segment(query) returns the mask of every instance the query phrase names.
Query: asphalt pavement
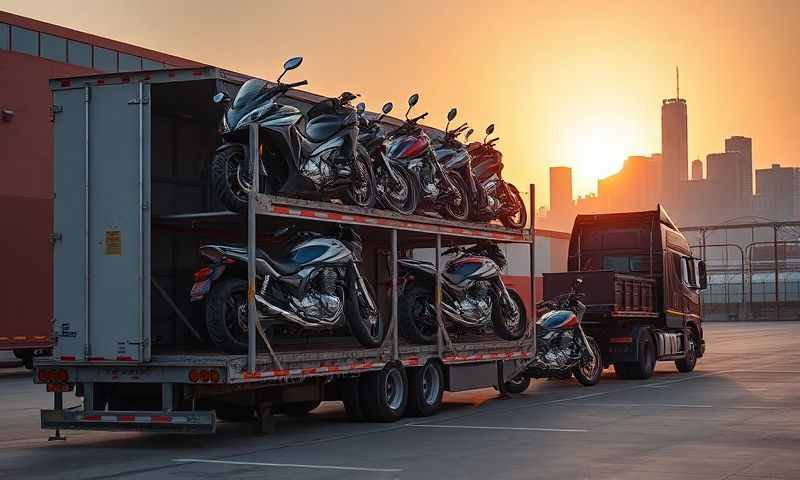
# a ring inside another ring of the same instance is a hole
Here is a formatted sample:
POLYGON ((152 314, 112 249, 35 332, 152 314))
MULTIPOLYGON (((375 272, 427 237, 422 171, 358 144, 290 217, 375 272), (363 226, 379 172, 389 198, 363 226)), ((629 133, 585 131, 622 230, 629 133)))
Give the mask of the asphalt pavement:
MULTIPOLYGON (((349 423, 339 402, 328 402, 304 419, 279 418, 277 434, 256 437, 245 424, 221 424, 214 436, 189 436, 134 433, 66 432, 67 441, 48 441, 49 432, 39 429, 39 409, 49 407, 53 398, 33 383, 29 376, 0 374, 0 423, 4 435, 0 439, 0 478, 137 479, 230 478, 251 479, 534 479, 641 479, 664 480, 719 479, 731 480, 800 479, 800 322, 764 323, 706 323, 707 353, 692 374, 679 374, 671 362, 660 362, 654 377, 646 381, 617 380, 610 369, 596 387, 582 387, 575 381, 536 380, 525 394, 501 399, 490 389, 446 395, 444 408, 433 417, 404 419, 394 424, 349 423)), ((74 396, 64 400, 67 406, 78 403, 74 396)))

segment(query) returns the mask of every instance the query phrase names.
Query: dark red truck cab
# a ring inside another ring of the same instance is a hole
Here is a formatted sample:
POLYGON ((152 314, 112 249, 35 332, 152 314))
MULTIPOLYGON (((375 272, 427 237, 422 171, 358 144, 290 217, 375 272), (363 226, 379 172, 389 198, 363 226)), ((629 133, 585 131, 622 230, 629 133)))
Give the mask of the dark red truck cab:
POLYGON ((544 273, 543 296, 547 299, 568 291, 578 277, 583 278, 582 291, 586 296, 583 302, 589 307, 582 321, 586 332, 597 340, 603 353, 605 366, 614 365, 617 375, 623 378, 650 378, 656 361, 673 360, 680 371, 690 372, 706 349, 703 335, 700 291, 706 287, 706 274, 704 261, 693 257, 687 241, 661 205, 651 211, 577 216, 570 238, 567 273, 544 273))

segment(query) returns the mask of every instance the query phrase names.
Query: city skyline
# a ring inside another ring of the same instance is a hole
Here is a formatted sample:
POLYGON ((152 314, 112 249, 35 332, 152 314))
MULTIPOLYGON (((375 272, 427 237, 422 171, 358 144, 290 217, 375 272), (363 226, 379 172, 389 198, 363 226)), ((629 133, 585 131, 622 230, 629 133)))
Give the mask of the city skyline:
POLYGON ((306 59, 296 78, 309 80, 309 90, 333 96, 346 89, 360 93, 373 111, 389 99, 399 107, 415 90, 421 94, 420 107, 429 112, 428 125, 443 127, 447 110, 458 107, 459 117, 478 131, 495 122, 508 178, 526 191, 528 183, 537 183, 537 205, 548 204, 548 167, 563 164, 573 168, 574 190, 579 196, 596 190, 596 180, 617 172, 628 155, 660 153, 659 100, 675 96, 674 65, 681 66, 681 97, 692 99, 689 109, 688 159, 695 159, 720 150, 719 139, 742 134, 756 139, 753 149, 754 168, 766 168, 773 163, 800 166, 793 144, 800 122, 795 106, 800 104, 800 65, 790 60, 800 56, 800 5, 796 2, 740 2, 732 9, 728 2, 679 2, 671 5, 619 2, 599 8, 586 3, 555 4, 520 2, 493 6, 491 20, 485 17, 486 5, 480 2, 388 5, 351 1, 333 5, 308 0, 305 7, 319 14, 302 21, 303 36, 295 35, 299 25, 289 6, 230 2, 222 13, 233 21, 221 22, 219 5, 208 2, 141 2, 137 3, 5 1, 5 10, 266 78, 274 78, 283 60, 301 53, 306 59), (345 34, 323 36, 335 24, 340 32, 356 30, 371 40, 353 47, 345 34), (191 10, 189 17, 175 15, 191 10))

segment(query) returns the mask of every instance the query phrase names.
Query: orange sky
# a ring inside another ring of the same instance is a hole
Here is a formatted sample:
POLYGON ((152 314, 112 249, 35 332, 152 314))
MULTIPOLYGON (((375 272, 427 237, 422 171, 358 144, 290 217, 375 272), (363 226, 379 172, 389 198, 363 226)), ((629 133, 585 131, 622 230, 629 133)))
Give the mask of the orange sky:
POLYGON ((285 57, 304 55, 304 66, 286 76, 289 81, 308 79, 311 92, 334 95, 345 89, 362 93, 370 109, 377 110, 387 99, 401 105, 412 91, 421 93, 419 111, 428 110, 430 125, 442 127, 449 107, 459 107, 459 120, 468 121, 478 130, 495 121, 508 176, 525 191, 529 182, 537 183, 537 204, 547 204, 547 166, 572 165, 576 194, 595 190, 597 178, 617 170, 627 154, 647 154, 660 151, 660 100, 674 95, 674 66, 681 65, 681 94, 689 104, 689 159, 723 150, 726 135, 753 136, 754 164, 758 168, 774 163, 800 166, 800 5, 800 1, 607 2, 369 1, 232 1, 221 2, 176 0, 142 1, 72 1, 0 0, 0 9, 254 75, 273 79, 285 57))

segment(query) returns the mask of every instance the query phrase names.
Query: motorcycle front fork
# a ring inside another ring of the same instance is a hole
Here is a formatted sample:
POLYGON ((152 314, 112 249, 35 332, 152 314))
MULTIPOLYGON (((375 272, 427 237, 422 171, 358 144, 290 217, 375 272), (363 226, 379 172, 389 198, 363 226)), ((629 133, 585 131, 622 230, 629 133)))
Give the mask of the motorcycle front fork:
POLYGON ((581 325, 578 325, 578 330, 580 333, 581 338, 589 354, 593 361, 597 361, 593 350, 585 334, 581 325))

